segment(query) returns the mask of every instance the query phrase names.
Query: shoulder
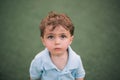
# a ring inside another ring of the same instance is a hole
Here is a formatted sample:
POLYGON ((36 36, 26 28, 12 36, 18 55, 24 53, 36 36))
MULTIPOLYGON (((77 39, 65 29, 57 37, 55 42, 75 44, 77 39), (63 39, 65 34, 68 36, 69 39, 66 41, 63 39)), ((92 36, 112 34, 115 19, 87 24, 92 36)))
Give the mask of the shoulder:
POLYGON ((48 56, 50 55, 48 55, 49 53, 47 49, 44 49, 44 50, 38 53, 34 58, 35 59, 39 60, 37 59, 43 59, 48 56))
POLYGON ((80 60, 80 58, 81 60, 80 55, 78 55, 70 46, 68 52, 69 50, 69 57, 70 55, 72 59, 73 58, 75 60, 80 60))
POLYGON ((30 73, 31 78, 36 79, 34 78, 39 78, 41 76, 43 69, 43 64, 46 58, 47 54, 48 54, 47 49, 46 49, 42 51, 37 54, 32 61, 30 65, 29 71, 30 73))
POLYGON ((49 54, 49 53, 47 49, 44 49, 44 50, 38 53, 34 58, 31 63, 31 64, 36 65, 41 65, 46 59, 47 56, 48 58, 49 54))
POLYGON ((81 55, 78 55, 75 51, 74 52, 70 46, 68 50, 69 52, 69 63, 73 64, 73 66, 77 66, 76 67, 82 64, 82 62, 80 56, 81 55))
POLYGON ((43 50, 36 55, 34 59, 39 59, 43 57, 47 56, 48 51, 46 50, 48 49, 45 49, 43 50))
POLYGON ((83 78, 85 76, 85 72, 82 62, 80 55, 79 55, 71 49, 71 51, 69 48, 69 65, 68 66, 71 71, 72 69, 72 74, 73 74, 75 78, 83 78), (71 64, 72 64, 72 65, 71 66, 71 64))

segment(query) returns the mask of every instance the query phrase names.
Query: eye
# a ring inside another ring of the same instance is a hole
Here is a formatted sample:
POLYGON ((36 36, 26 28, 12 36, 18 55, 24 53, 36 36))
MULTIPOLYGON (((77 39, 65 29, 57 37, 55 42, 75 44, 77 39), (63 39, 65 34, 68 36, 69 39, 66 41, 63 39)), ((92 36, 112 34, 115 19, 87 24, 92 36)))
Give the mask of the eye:
POLYGON ((46 38, 50 39, 54 39, 54 36, 51 35, 46 38))
POLYGON ((63 39, 68 37, 66 35, 63 35, 59 36, 63 39))

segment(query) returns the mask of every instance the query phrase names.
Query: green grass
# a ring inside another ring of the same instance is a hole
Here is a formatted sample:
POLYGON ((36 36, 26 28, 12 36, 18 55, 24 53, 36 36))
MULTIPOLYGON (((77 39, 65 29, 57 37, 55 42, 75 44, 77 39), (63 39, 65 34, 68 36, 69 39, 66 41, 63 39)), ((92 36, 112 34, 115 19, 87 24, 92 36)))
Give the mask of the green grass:
POLYGON ((42 18, 46 16, 48 12, 54 10, 61 13, 65 13, 69 15, 71 18, 75 26, 75 38, 71 46, 81 57, 86 71, 86 80, 120 80, 119 73, 120 75, 120 69, 119 71, 120 66, 119 62, 120 52, 120 17, 119 13, 120 15, 119 7, 120 9, 119 1, 115 0, 103 0, 105 1, 99 0, 51 0, 28 0, 30 1, 24 0, 1 0, 0 3, 0 80, 28 80, 29 78, 29 68, 31 61, 38 52, 44 49, 44 48, 40 40, 39 35, 40 33, 38 27, 40 22, 42 18))

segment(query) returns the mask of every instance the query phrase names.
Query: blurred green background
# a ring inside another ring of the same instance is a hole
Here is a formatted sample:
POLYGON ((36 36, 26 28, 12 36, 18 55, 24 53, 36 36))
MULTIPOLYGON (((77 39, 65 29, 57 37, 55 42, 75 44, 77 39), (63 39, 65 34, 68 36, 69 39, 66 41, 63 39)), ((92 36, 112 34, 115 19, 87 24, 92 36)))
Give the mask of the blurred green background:
POLYGON ((0 0, 0 80, 29 80, 29 68, 31 61, 38 52, 44 49, 44 47, 41 42, 39 33, 40 35, 39 29, 38 27, 41 20, 43 18, 47 15, 47 13, 53 10, 62 13, 66 13, 72 20, 75 27, 75 38, 71 46, 81 57, 83 62, 84 67, 86 71, 86 80, 120 80, 120 47, 120 1, 118 0, 0 0))

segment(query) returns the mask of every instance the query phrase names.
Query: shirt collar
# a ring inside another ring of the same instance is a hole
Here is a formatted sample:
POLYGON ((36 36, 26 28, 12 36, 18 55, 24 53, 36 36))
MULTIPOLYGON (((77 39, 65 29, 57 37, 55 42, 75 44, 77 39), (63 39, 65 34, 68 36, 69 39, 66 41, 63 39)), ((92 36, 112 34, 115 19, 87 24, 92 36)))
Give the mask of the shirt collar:
POLYGON ((44 69, 46 70, 55 69, 56 67, 51 60, 49 52, 47 48, 44 50, 44 51, 46 55, 45 57, 44 55, 44 69))
POLYGON ((77 64, 76 54, 69 45, 68 49, 69 57, 68 62, 66 66, 67 69, 73 69, 77 68, 78 62, 77 64))
MULTIPOLYGON (((77 64, 75 55, 77 54, 72 50, 72 49, 69 45, 68 50, 68 52, 69 56, 68 61, 64 69, 73 69, 77 68, 77 64)), ((47 48, 45 50, 46 56, 43 58, 45 59, 44 62, 44 69, 46 70, 55 69, 59 70, 53 63, 50 58, 49 52, 47 48)))

